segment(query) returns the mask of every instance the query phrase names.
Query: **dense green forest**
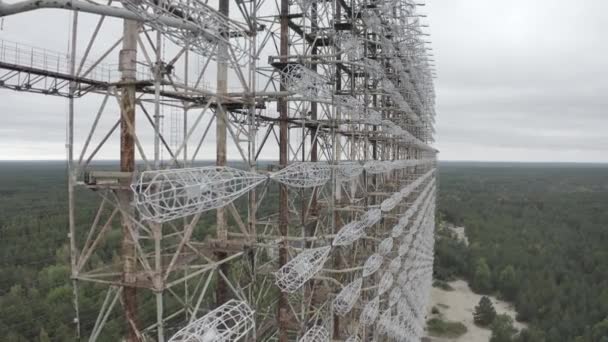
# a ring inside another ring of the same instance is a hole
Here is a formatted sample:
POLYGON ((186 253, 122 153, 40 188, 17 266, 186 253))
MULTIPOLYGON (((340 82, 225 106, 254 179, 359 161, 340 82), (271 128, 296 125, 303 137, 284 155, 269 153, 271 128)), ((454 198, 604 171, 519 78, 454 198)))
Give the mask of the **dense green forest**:
POLYGON ((608 209, 608 165, 474 163, 442 163, 440 170, 439 216, 445 221, 465 226, 470 244, 468 248, 452 239, 438 237, 436 245, 435 277, 443 281, 464 276, 476 292, 497 294, 515 304, 519 320, 527 322, 531 327, 516 341, 577 342, 608 342, 608 209))
MULTIPOLYGON (((442 280, 465 276, 477 292, 496 293, 515 304, 520 319, 529 323, 531 328, 519 341, 573 342, 608 342, 608 190, 608 166, 552 164, 441 163, 440 168, 439 207, 441 219, 466 226, 471 244, 469 248, 447 239, 438 239, 435 275, 442 280)), ((71 341, 75 338, 67 240, 67 200, 64 162, 2 162, 0 166, 0 341, 71 341)), ((104 295, 100 287, 83 286, 80 299, 83 331, 91 328, 104 295)), ((101 341, 117 341, 123 329, 121 317, 112 317, 101 341)), ((96 208, 83 201, 76 216, 89 219, 96 208)), ((95 193, 83 189, 78 198, 96 197, 95 193)), ((201 223, 202 227, 213 224, 211 217, 201 223)), ((111 242, 106 252, 111 257, 114 253, 111 242)), ((201 229, 195 232, 202 238, 206 230, 201 229)), ((107 237, 118 242, 119 235, 107 237)), ((140 298, 145 308, 147 298, 140 298)))
MULTIPOLYGON (((63 162, 0 162, 0 342, 59 341, 76 341, 72 285, 70 279, 70 259, 68 237, 66 166, 63 162)), ((79 282, 79 301, 81 329, 85 334, 91 331, 105 297, 107 286, 79 282)), ((78 210, 76 217, 77 239, 83 239, 99 204, 99 194, 84 188, 77 188, 78 210)), ((124 330, 124 319, 115 309, 98 340, 104 342, 118 342, 124 330)), ((114 260, 119 258, 121 231, 115 228, 106 235, 107 241, 99 253, 106 260, 114 260)), ((143 323, 155 320, 154 300, 150 292, 140 291, 137 297, 142 312, 149 312, 138 319, 143 323)), ((215 212, 210 212, 202 215, 193 233, 193 239, 202 240, 215 224, 215 212)), ((271 187, 265 201, 259 208, 260 215, 268 214, 276 203, 277 190, 271 187)), ((115 165, 111 163, 96 165, 96 169, 113 169, 115 165)), ((178 303, 169 299, 164 304, 167 310, 178 303)), ((240 206, 245 199, 238 199, 236 206, 240 206)), ((168 328, 167 334, 175 332, 168 328)), ((103 260, 93 260, 99 264, 103 260)))

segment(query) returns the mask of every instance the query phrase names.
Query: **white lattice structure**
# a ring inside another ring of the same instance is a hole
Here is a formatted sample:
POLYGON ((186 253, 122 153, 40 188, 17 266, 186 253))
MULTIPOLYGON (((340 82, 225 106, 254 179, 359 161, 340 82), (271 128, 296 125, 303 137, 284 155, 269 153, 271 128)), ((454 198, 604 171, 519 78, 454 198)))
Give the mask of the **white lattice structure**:
MULTIPOLYGON (((141 214, 145 219, 157 222, 163 222, 222 207, 230 203, 264 181, 267 177, 254 173, 228 167, 202 167, 186 169, 172 169, 142 172, 138 180, 131 187, 136 196, 136 204, 141 214)), ((272 179, 292 187, 303 188, 320 186, 326 183, 331 177, 331 166, 324 163, 296 163, 271 175, 272 179)), ((352 167, 343 168, 357 172, 357 168, 353 163, 352 167)))
POLYGON ((365 68, 370 76, 371 77, 377 79, 382 79, 385 75, 383 66, 377 61, 372 59, 366 58, 362 61, 365 66, 365 68))
POLYGON ((322 326, 316 325, 315 325, 308 330, 298 341, 299 342, 328 342, 329 340, 329 334, 326 328, 322 326))
POLYGON ((378 246, 378 253, 382 255, 382 256, 386 256, 391 252, 393 248, 394 242, 392 237, 388 237, 383 240, 378 246))
POLYGON ((127 0, 122 2, 125 7, 141 17, 146 24, 162 33, 176 45, 189 48, 201 55, 218 58, 215 54, 219 43, 230 45, 233 52, 230 56, 240 62, 248 52, 245 39, 229 39, 228 32, 245 36, 247 31, 246 26, 223 15, 213 8, 202 1, 175 0, 170 2, 161 2, 150 0, 127 0), (162 15, 170 20, 158 20, 162 15))
POLYGON ((395 193, 381 203, 381 209, 383 212, 387 212, 391 211, 402 201, 403 197, 403 195, 399 192, 395 192, 395 193))
POLYGON ((379 306, 380 302, 378 296, 376 296, 365 305, 361 313, 359 321, 365 325, 370 325, 374 323, 378 315, 379 311, 379 306))
POLYGON ((363 165, 358 162, 342 162, 335 166, 335 168, 337 173, 337 177, 339 181, 347 181, 357 177, 361 175, 364 169, 363 165))
POLYGON ((165 222, 225 206, 235 200, 263 182, 267 178, 258 174, 229 167, 219 167, 212 166, 208 167, 181 169, 173 169, 142 172, 137 182, 131 186, 135 199, 135 205, 144 219, 156 222, 165 222))
POLYGON ((370 227, 374 225, 380 221, 382 217, 382 211, 379 209, 370 209, 363 215, 362 216, 360 220, 361 221, 363 226, 367 228, 368 227, 370 227))
POLYGON ((432 275, 436 156, 434 141, 435 100, 433 62, 424 27, 411 0, 335 1, 132 0, 104 2, 97 0, 16 0, 0 4, 0 16, 50 7, 74 11, 68 51, 51 52, 0 41, 0 88, 62 96, 67 99, 69 231, 73 283, 109 284, 108 295, 94 322, 75 318, 77 332, 94 340, 103 336, 106 319, 120 306, 126 320, 124 340, 162 341, 183 326, 182 322, 194 322, 174 337, 174 341, 208 342, 246 340, 287 342, 301 336, 303 341, 334 341, 408 340, 402 337, 411 330, 411 340, 420 335, 432 275), (241 320, 221 314, 235 304, 230 298, 248 299, 247 333, 241 332, 241 320), (119 146, 120 168, 110 171, 99 161, 119 146), (107 254, 109 231, 121 235, 120 257, 107 254), (370 326, 382 311, 376 330, 358 325, 361 313, 370 326), (83 115, 78 112, 94 103, 100 103, 95 115, 83 115), (85 198, 77 187, 85 187, 100 195, 85 198), (78 210, 84 199, 99 210, 78 210), (151 298, 157 305, 141 305, 140 298, 151 298), (75 213, 86 215, 92 224, 84 224, 75 213), (86 106, 76 103, 86 95, 86 106))
POLYGON ((327 99, 331 99, 331 88, 328 80, 321 76, 317 73, 302 65, 298 64, 289 64, 282 72, 282 78, 285 85, 289 91, 303 96, 307 98, 327 99))
POLYGON ((341 43, 342 52, 346 55, 349 61, 358 61, 364 57, 364 52, 363 43, 360 39, 349 32, 345 32, 340 35, 339 39, 341 43))
POLYGON ((276 284, 282 291, 289 292, 293 292, 300 288, 304 283, 310 279, 321 270, 329 255, 332 246, 326 246, 313 249, 306 250, 300 253, 277 271, 276 274, 276 284))
POLYGON ((332 244, 334 246, 343 246, 351 244, 365 235, 365 228, 364 223, 360 221, 352 221, 347 224, 340 229, 334 238, 332 244))
POLYGON ((359 336, 355 334, 356 335, 352 335, 348 337, 345 341, 346 342, 361 342, 361 340, 359 336))
POLYGON ((370 160, 372 161, 367 161, 364 165, 366 172, 367 172, 371 174, 380 174, 385 173, 391 171, 392 167, 392 163, 389 161, 370 160))
POLYGON ((295 2, 299 5, 302 12, 307 12, 310 8, 314 0, 295 0, 295 2))
POLYGON ((425 181, 430 177, 432 176, 435 170, 436 169, 431 169, 423 175, 415 180, 415 181, 409 184, 401 189, 400 192, 404 197, 407 196, 418 187, 425 181))
POLYGON ((391 289, 393 285, 394 279, 391 273, 384 273, 381 278, 378 289, 378 294, 381 295, 385 293, 391 289))
POLYGON ((324 185, 331 177, 332 170, 330 164, 319 162, 303 162, 299 163, 294 163, 287 167, 271 175, 270 178, 276 181, 292 187, 303 188, 315 187, 324 185))
POLYGON ((401 292, 400 287, 396 286, 394 286, 389 294, 388 304, 390 308, 391 307, 398 303, 401 298, 401 292))
POLYGON ((363 269, 363 277, 365 277, 369 276, 373 274, 380 269, 381 266, 383 262, 383 258, 381 254, 377 253, 373 254, 368 258, 364 264, 363 269))
POLYGON ((380 314, 378 319, 376 323, 376 326, 380 334, 384 334, 388 333, 389 328, 392 318, 392 314, 390 309, 386 310, 380 314))
POLYGON ((227 341, 240 341, 251 331, 255 328, 254 313, 246 302, 234 300, 230 300, 198 319, 189 324, 170 338, 169 342, 227 341))
POLYGON ((399 257, 402 257, 406 255, 410 248, 411 239, 412 235, 411 234, 407 234, 402 240, 401 244, 399 245, 398 252, 399 257))
POLYGON ((388 267, 388 271, 392 273, 392 274, 396 274, 399 270, 401 267, 401 257, 399 256, 397 256, 389 263, 388 267))
POLYGON ((392 237, 396 238, 400 237, 403 233, 405 229, 405 228, 409 222, 409 217, 406 211, 406 214, 405 214, 399 218, 399 220, 392 229, 391 233, 392 237))
POLYGON ((368 10, 363 12, 363 19, 367 27, 373 32, 379 34, 383 32, 383 27, 381 19, 377 16, 375 12, 371 10, 368 10))
POLYGON ((359 278, 354 281, 343 288, 333 301, 333 305, 334 311, 337 315, 343 316, 349 312, 352 308, 360 296, 363 279, 359 278))
POLYGON ((378 111, 372 109, 368 109, 366 114, 363 119, 363 122, 370 125, 380 125, 382 116, 381 115, 378 111))

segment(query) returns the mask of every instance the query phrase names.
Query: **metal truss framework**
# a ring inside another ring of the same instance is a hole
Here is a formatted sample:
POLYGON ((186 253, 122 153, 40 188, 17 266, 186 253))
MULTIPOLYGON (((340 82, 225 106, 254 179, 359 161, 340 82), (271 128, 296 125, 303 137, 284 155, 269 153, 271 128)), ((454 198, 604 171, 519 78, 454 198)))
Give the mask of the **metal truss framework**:
POLYGON ((416 7, 422 5, 409 0, 224 0, 124 1, 120 4, 89 1, 31 0, 9 5, 0 3, 0 17, 41 8, 62 8, 73 11, 70 55, 0 41, 0 87, 68 98, 69 229, 77 334, 93 342, 102 335, 108 319, 124 312, 127 341, 330 341, 418 341, 423 334, 426 303, 432 281, 436 151, 433 147, 434 100, 432 60, 416 7), (84 282, 107 285, 107 294, 95 320, 86 323, 79 312, 78 293, 84 282), (82 186, 99 193, 98 209, 86 223, 77 221, 82 186), (108 171, 98 166, 98 156, 113 143, 119 143, 120 169, 108 171), (79 16, 96 15, 97 24, 89 37, 81 37, 79 16), (89 119, 75 108, 80 101, 99 101, 99 109, 89 119), (123 25, 123 35, 118 39, 102 39, 106 25, 123 25), (279 164, 262 167, 261 156, 277 156, 279 164), (104 245, 119 249, 119 259, 103 253, 104 245), (217 157, 213 166, 200 166, 211 153, 217 157), (87 121, 90 128, 86 133, 74 129, 87 121), (110 245, 115 232, 122 236, 119 244, 110 245), (228 158, 241 162, 227 167, 228 158), (210 218, 216 223, 211 226, 201 223, 210 218))

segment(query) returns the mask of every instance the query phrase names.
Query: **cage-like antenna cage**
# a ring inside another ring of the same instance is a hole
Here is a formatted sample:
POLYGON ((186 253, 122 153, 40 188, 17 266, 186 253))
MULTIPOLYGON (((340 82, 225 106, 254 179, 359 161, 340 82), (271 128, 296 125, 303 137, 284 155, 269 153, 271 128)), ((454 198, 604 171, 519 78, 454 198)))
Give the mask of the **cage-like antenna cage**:
POLYGON ((392 237, 397 238, 402 235, 409 221, 409 217, 406 211, 406 214, 405 214, 399 218, 399 220, 396 225, 392 228, 391 235, 392 237))
POLYGON ((342 162, 335 166, 335 168, 338 180, 342 181, 346 181, 351 180, 361 175, 364 169, 362 165, 358 162, 352 161, 354 162, 342 162))
POLYGON ((372 226, 380 221, 382 217, 382 211, 379 209, 369 209, 360 219, 361 223, 362 222, 363 226, 367 228, 372 226))
POLYGON ((398 314, 394 316, 388 316, 383 319, 379 322, 382 332, 387 334, 386 335, 390 338, 394 339, 398 341, 403 341, 407 342, 412 341, 418 341, 420 337, 415 328, 410 325, 407 317, 398 314))
POLYGON ((281 72, 283 82, 288 91, 301 95, 306 98, 317 99, 321 98, 326 99, 331 99, 332 94, 331 89, 330 82, 318 73, 300 64, 287 64, 281 72))
POLYGON ((386 310, 380 314, 377 323, 376 323, 379 333, 384 333, 388 334, 388 333, 390 329, 392 318, 392 313, 390 309, 386 310))
POLYGON ((401 291, 400 287, 396 286, 394 286, 391 290, 389 294, 388 303, 389 307, 391 307, 398 303, 401 298, 401 291))
POLYGON ((333 308, 335 313, 340 316, 343 316, 349 312, 352 308, 360 296, 363 279, 359 278, 354 281, 343 288, 333 301, 333 308))
POLYGON ((410 248, 411 239, 412 235, 411 234, 407 234, 402 240, 402 241, 398 249, 398 255, 401 257, 405 256, 408 252, 410 248))
POLYGON ((408 218, 408 219, 418 211, 418 209, 423 202, 424 199, 427 198, 428 194, 434 192, 434 185, 435 181, 433 178, 425 187, 422 191, 417 197, 403 216, 409 217, 408 218))
POLYGON ((392 288, 394 280, 394 279, 391 273, 385 273, 382 277, 379 283, 378 290, 378 294, 381 295, 385 293, 392 288))
POLYGON ((321 270, 330 253, 331 246, 318 247, 320 248, 309 249, 302 252, 280 268, 275 274, 277 286, 284 292, 292 293, 301 287, 306 282, 321 270))
POLYGON ((329 340, 329 334, 326 328, 322 326, 316 325, 310 328, 298 341, 299 342, 328 342, 329 340))
POLYGON ((380 207, 383 212, 388 212, 392 210, 402 201, 403 197, 403 195, 399 192, 395 192, 395 193, 386 199, 382 202, 380 207))
POLYGON ((383 256, 377 253, 373 253, 375 254, 370 255, 364 264, 363 268, 363 272, 362 274, 364 278, 373 274, 380 269, 381 266, 383 262, 383 256))
POLYGON ((144 219, 156 222, 163 222, 222 207, 232 202, 263 182, 267 177, 255 173, 229 167, 210 166, 206 167, 147 171, 142 172, 137 182, 130 186, 135 195, 135 204, 144 219))
POLYGON ((413 306, 413 296, 409 295, 411 291, 405 287, 403 287, 401 293, 401 297, 396 306, 398 313, 403 316, 410 317, 414 318, 416 310, 413 306))
POLYGON ((364 165, 364 167, 367 173, 374 174, 380 174, 385 173, 391 171, 392 167, 392 163, 384 161, 374 160, 368 160, 364 165))
POLYGON ((351 244, 365 235, 365 227, 362 221, 352 221, 342 227, 338 232, 334 238, 332 242, 332 246, 343 246, 351 244))
POLYGON ((392 163, 394 168, 399 169, 401 169, 409 167, 417 166, 420 160, 406 159, 402 159, 398 160, 394 160, 392 163))
POLYGON ((357 61, 363 58, 365 53, 363 41, 358 38, 358 37, 347 31, 344 32, 340 31, 339 38, 340 47, 344 55, 352 62, 357 61))
POLYGON ((371 78, 378 79, 383 79, 385 76, 384 69, 382 65, 377 61, 373 59, 367 58, 363 59, 363 61, 365 68, 365 70, 371 78))
MULTIPOLYGON (((384 36, 380 36, 380 42, 382 46, 383 54, 387 57, 387 61, 391 62, 390 61, 390 58, 394 56, 396 52, 396 50, 391 40, 384 36)), ((383 1, 384 6, 391 6, 388 1, 383 1)))
POLYGON ((377 111, 373 109, 368 108, 367 110, 367 114, 363 119, 364 123, 372 125, 380 125, 381 123, 382 115, 377 111))
POLYGON ((245 302, 232 299, 223 304, 200 318, 187 325, 170 338, 169 342, 188 342, 211 341, 238 341, 245 337, 251 330, 255 328, 254 312, 245 302))
POLYGON ((364 308, 361 313, 360 318, 360 323, 365 325, 369 325, 373 324, 377 317, 379 312, 379 296, 376 296, 364 306, 364 308))
POLYGON ((297 162, 299 163, 294 163, 271 175, 270 178, 291 187, 302 188, 307 188, 321 186, 325 184, 331 177, 331 167, 329 164, 322 162, 297 162))
POLYGON ((388 268, 389 272, 393 274, 397 274, 399 271, 401 267, 401 257, 399 256, 397 256, 389 263, 388 268))
POLYGON ((360 102, 357 98, 349 95, 333 95, 333 102, 336 106, 340 108, 346 109, 349 111, 344 111, 350 113, 350 119, 354 121, 358 121, 363 119, 364 109, 364 104, 360 102))
POLYGON ((385 238, 378 246, 378 250, 377 248, 378 253, 384 256, 386 256, 392 251, 394 243, 393 242, 393 238, 391 237, 387 237, 389 238, 385 238))
POLYGON ((431 169, 431 170, 427 172, 423 175, 418 178, 414 181, 401 189, 400 191, 402 195, 404 197, 409 195, 412 191, 418 187, 432 175, 435 170, 436 169, 431 169))
POLYGON ((363 11, 363 20, 369 30, 377 34, 381 34, 382 33, 384 28, 383 27, 382 22, 380 18, 374 11, 370 10, 365 10, 367 11, 363 11))
POLYGON ((182 47, 187 47, 204 56, 212 57, 214 59, 223 58, 216 55, 218 43, 230 45, 238 63, 242 64, 249 51, 244 38, 235 39, 235 37, 246 37, 248 29, 244 24, 235 21, 223 15, 202 1, 176 0, 169 2, 162 2, 151 0, 127 0, 122 2, 123 6, 140 17, 146 24, 157 30, 174 43, 182 47), (229 38, 227 34, 234 36, 229 38))

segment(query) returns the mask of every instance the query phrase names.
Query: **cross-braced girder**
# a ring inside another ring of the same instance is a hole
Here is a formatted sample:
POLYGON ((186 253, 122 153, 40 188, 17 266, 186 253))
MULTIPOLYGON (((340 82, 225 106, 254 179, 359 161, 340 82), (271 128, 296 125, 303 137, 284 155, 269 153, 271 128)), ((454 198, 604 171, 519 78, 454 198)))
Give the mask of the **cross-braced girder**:
MULTIPOLYGON (((68 129, 71 252, 74 293, 92 283, 106 285, 110 288, 95 324, 78 326, 79 333, 93 341, 103 335, 106 322, 122 310, 126 314, 127 339, 168 341, 205 340, 315 341, 416 340, 421 337, 432 270, 436 163, 433 135, 434 115, 433 68, 416 3, 408 0, 351 1, 271 0, 232 1, 127 1, 120 4, 71 2, 76 9, 100 15, 91 36, 84 37, 74 12, 69 55, 0 41, 0 87, 27 92, 66 96, 69 102, 68 129), (87 223, 76 220, 82 186, 95 191, 100 205, 87 223), (120 149, 120 165, 105 167, 98 161, 120 149), (102 38, 111 24, 123 28, 123 37, 102 38), (79 103, 99 105, 91 118, 80 114, 79 103)), ((0 5, 0 16, 32 9, 29 3, 22 6, 0 5)), ((52 7, 66 8, 59 0, 52 7)))

